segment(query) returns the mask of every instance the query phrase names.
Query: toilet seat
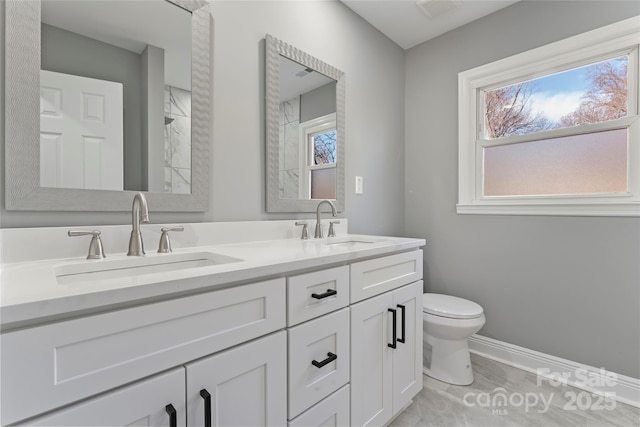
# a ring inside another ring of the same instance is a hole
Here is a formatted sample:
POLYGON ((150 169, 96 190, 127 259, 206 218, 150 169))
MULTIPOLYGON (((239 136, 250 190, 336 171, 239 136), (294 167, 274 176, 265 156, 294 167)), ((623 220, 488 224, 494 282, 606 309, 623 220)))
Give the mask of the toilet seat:
POLYGON ((456 319, 469 319, 479 317, 483 315, 483 309, 479 304, 465 299, 447 295, 428 293, 423 294, 423 312, 441 317, 456 319))

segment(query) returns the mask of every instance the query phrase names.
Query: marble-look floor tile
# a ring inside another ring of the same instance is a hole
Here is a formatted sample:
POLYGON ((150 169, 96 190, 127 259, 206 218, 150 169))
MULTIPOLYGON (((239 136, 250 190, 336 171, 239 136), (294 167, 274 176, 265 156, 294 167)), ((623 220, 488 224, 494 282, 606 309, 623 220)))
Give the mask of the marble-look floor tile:
POLYGON ((528 372, 475 355, 471 355, 475 382, 468 386, 459 386, 447 384, 423 375, 423 389, 410 404, 389 426, 434 426, 443 427, 478 426, 567 427, 571 426, 592 427, 618 426, 623 427, 640 427, 640 409, 618 402, 613 403, 604 401, 597 405, 598 396, 567 385, 555 385, 528 372), (580 409, 575 403, 575 396, 582 394, 582 406, 587 402, 592 402, 587 409, 580 409))

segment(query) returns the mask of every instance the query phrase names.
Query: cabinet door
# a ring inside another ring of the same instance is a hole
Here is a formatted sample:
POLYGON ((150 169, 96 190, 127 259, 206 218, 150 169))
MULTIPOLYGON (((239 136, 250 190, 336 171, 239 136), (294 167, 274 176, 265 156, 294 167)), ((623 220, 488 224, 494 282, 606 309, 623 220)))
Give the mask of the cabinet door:
POLYGON ((185 377, 184 368, 180 367, 165 373, 107 393, 39 418, 27 421, 24 425, 35 426, 170 426, 170 416, 166 407, 171 404, 175 412, 176 426, 186 426, 185 407, 185 395, 184 391, 185 377))
POLYGON ((187 365, 187 420, 189 426, 205 426, 206 401, 200 393, 205 390, 210 396, 211 426, 283 426, 287 424, 286 411, 286 335, 283 330, 268 336, 236 347, 187 365))
POLYGON ((382 425, 391 419, 393 413, 392 406, 392 363, 391 352, 394 350, 387 345, 392 342, 391 331, 392 313, 388 311, 393 305, 392 293, 386 293, 351 306, 351 426, 382 425))
POLYGON ((410 403, 414 396, 421 390, 423 385, 422 370, 422 354, 423 350, 422 339, 422 302, 423 282, 419 281, 410 285, 400 288, 393 292, 394 307, 397 311, 397 336, 399 340, 396 348, 393 352, 393 413, 397 413, 410 403))

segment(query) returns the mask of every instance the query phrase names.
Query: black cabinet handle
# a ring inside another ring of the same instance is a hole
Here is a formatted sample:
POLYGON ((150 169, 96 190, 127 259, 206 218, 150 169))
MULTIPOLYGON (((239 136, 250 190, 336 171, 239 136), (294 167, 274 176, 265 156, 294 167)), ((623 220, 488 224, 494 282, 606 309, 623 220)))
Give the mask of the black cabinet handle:
POLYGON ((177 427, 177 413, 173 405, 171 404, 167 404, 169 405, 166 405, 165 409, 170 418, 170 427, 177 427))
POLYGON ((327 358, 319 362, 315 360, 312 361, 312 365, 318 367, 316 368, 321 368, 326 365, 337 359, 337 355, 333 353, 329 352, 327 354, 327 358))
POLYGON ((397 314, 395 309, 388 308, 390 309, 387 310, 393 314, 392 321, 392 326, 393 334, 392 332, 393 339, 393 343, 388 343, 388 347, 393 348, 391 349, 396 349, 397 345, 397 330, 396 332, 397 326, 397 314))
POLYGON ((325 293, 320 294, 314 293, 311 294, 312 298, 319 299, 321 299, 329 297, 337 294, 337 291, 332 289, 328 289, 325 293))
POLYGON ((207 427, 211 427, 211 396, 209 392, 205 389, 200 390, 200 395, 204 400, 204 420, 205 418, 204 426, 207 427))
POLYGON ((399 339, 397 341, 401 343, 405 343, 406 325, 405 306, 403 305, 398 304, 397 307, 401 309, 401 338, 397 338, 399 339))

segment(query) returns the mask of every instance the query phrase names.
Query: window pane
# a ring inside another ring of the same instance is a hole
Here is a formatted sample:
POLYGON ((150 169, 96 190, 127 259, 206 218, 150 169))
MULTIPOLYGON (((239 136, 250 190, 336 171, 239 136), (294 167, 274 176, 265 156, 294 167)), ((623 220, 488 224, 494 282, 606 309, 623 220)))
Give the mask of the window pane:
POLYGON ((484 196, 579 194, 618 192, 627 192, 627 128, 588 134, 484 148, 484 196))
POLYGON ((485 138, 491 139, 540 131, 574 126, 584 123, 595 123, 618 119, 627 116, 627 77, 628 55, 581 67, 485 92, 485 138))
POLYGON ((336 162, 336 131, 332 130, 319 134, 313 135, 313 144, 314 156, 313 155, 314 165, 330 164, 336 162))
POLYGON ((311 170, 311 199, 336 199, 336 170, 334 166, 324 169, 311 170))

